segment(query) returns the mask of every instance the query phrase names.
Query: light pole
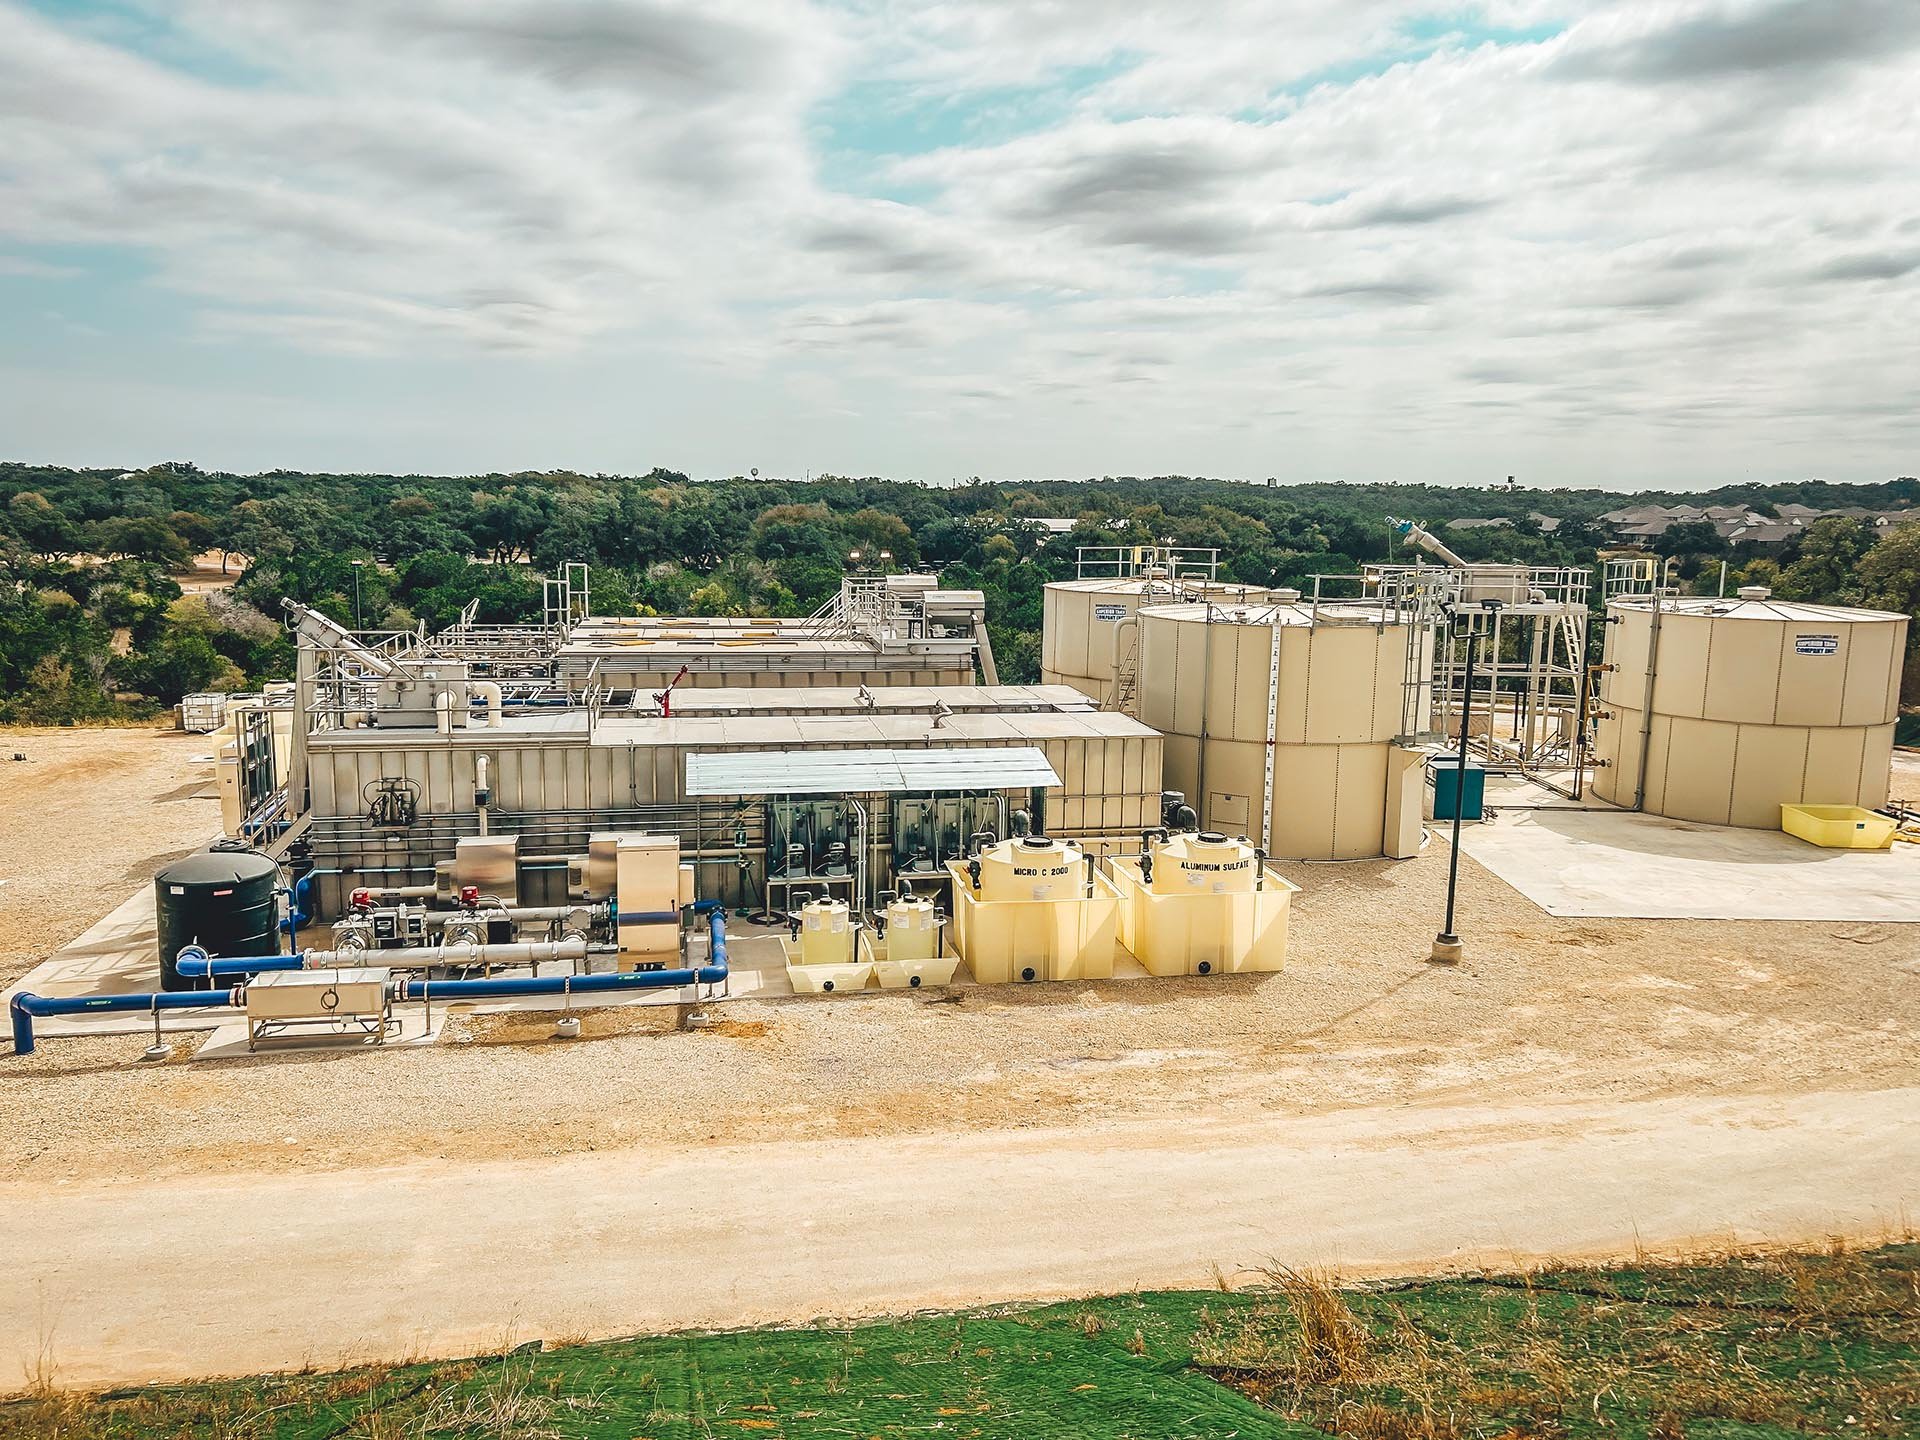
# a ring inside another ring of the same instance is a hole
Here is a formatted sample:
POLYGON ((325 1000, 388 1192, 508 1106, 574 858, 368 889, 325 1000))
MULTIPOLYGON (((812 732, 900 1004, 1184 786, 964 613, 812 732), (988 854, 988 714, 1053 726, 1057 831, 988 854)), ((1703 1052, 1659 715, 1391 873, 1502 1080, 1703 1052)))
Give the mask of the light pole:
MULTIPOLYGON (((1470 616, 1462 613, 1468 606, 1452 611, 1451 618, 1456 626, 1465 619, 1466 655, 1456 769, 1444 927, 1434 940, 1430 956, 1431 961, 1448 964, 1455 963, 1461 958, 1463 947, 1455 928, 1456 899, 1462 827, 1465 804, 1467 753, 1470 730, 1475 664, 1479 634, 1470 616)), ((1502 608, 1498 600, 1486 600, 1475 608, 1490 615, 1502 608)))
POLYGON ((350 562, 353 570, 354 586, 354 617, 356 630, 363 628, 362 621, 361 592, 361 574, 364 563, 361 559, 355 559, 350 562))

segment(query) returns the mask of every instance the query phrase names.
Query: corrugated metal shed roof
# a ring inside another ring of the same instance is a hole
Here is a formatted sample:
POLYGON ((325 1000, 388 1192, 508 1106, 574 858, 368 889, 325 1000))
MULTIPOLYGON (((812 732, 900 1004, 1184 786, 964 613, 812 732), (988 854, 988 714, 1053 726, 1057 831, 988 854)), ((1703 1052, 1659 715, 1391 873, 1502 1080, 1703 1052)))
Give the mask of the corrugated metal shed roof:
POLYGON ((690 753, 686 758, 686 795, 693 796, 886 793, 922 791, 979 791, 1031 786, 1059 786, 1061 780, 1038 747, 995 747, 972 749, 908 750, 878 749, 712 753, 690 753))

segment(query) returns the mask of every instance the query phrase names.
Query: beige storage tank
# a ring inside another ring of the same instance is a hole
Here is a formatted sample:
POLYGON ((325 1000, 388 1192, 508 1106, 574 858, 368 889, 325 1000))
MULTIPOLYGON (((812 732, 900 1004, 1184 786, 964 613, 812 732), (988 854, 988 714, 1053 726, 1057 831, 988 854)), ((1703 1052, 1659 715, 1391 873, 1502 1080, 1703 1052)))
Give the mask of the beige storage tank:
POLYGON ((1871 808, 1885 803, 1908 618, 1900 614, 1772 600, 1766 589, 1754 586, 1729 599, 1675 596, 1626 598, 1610 602, 1596 730, 1594 792, 1604 801, 1630 808, 1644 776, 1645 811, 1704 823, 1778 829, 1782 804, 1856 805, 1871 808))
POLYGON ((802 905, 797 912, 798 942, 782 937, 789 981, 796 994, 845 993, 864 989, 873 974, 873 962, 856 958, 855 931, 849 906, 843 901, 827 897, 802 905))
POLYGON ((951 984, 958 957, 942 954, 942 919, 931 901, 903 895, 889 903, 884 911, 885 929, 884 937, 863 930, 860 937, 862 958, 873 963, 875 977, 882 988, 916 988, 951 984))
POLYGON ((1107 877, 1093 873, 1084 854, 1073 844, 1027 835, 985 848, 972 862, 948 861, 954 899, 953 927, 956 946, 976 981, 987 984, 1013 981, 1111 979, 1119 894, 1107 877))
POLYGON ((1291 897, 1297 888, 1262 863, 1250 843, 1213 832, 1177 835, 1145 858, 1114 858, 1110 867, 1121 898, 1118 939, 1152 975, 1164 976, 1276 971, 1282 968, 1286 949, 1291 897))
POLYGON ((1246 603, 1266 598, 1271 593, 1263 589, 1190 578, 1170 580, 1163 574, 1144 574, 1122 578, 1096 578, 1054 582, 1044 587, 1041 662, 1041 683, 1069 685, 1104 706, 1138 716, 1140 685, 1123 694, 1115 681, 1118 671, 1131 668, 1139 675, 1137 614, 1142 605, 1165 604, 1210 597, 1221 603, 1246 603))
POLYGON ((1186 793, 1205 829, 1249 837, 1275 858, 1327 860, 1374 857, 1383 854, 1389 793, 1399 773, 1389 765, 1389 747, 1401 731, 1414 631, 1409 620, 1372 604, 1284 601, 1244 606, 1189 604, 1144 607, 1139 613, 1141 673, 1154 679, 1141 689, 1141 721, 1165 735, 1163 774, 1166 786, 1186 793))

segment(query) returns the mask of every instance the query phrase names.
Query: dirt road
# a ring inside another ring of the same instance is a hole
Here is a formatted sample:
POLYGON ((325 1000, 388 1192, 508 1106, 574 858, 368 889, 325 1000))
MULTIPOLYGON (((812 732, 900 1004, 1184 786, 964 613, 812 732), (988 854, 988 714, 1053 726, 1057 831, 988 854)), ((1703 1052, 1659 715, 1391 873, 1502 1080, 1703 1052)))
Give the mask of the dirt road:
POLYGON ((551 1160, 342 1170, 324 1175, 84 1184, 53 1198, 36 1185, 0 1185, 0 1219, 10 1240, 0 1328, 23 1360, 46 1345, 65 1384, 89 1385, 293 1367, 377 1356, 465 1354, 515 1339, 771 1322, 1159 1286, 1199 1286, 1273 1259, 1377 1273, 1655 1248, 1879 1233, 1901 1224, 1920 1187, 1920 1129, 1909 1122, 1920 1090, 1480 1108, 1373 1109, 1243 1124, 1140 1125, 1102 1133, 949 1134, 704 1149, 634 1149, 551 1160))

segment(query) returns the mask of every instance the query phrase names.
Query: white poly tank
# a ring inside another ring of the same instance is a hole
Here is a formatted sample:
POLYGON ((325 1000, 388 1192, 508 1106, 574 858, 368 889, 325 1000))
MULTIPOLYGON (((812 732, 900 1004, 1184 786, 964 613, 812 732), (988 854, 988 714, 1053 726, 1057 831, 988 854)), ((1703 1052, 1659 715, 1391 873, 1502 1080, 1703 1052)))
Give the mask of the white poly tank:
POLYGON ((1205 829, 1249 837, 1277 859, 1344 859, 1382 854, 1389 780, 1388 747, 1401 734, 1416 632, 1410 622, 1363 603, 1295 602, 1232 606, 1189 604, 1144 607, 1140 612, 1141 654, 1141 721, 1165 735, 1163 784, 1186 793, 1205 829))
POLYGON ((930 901, 902 897, 891 902, 885 909, 887 950, 887 959, 894 961, 909 961, 935 958, 938 951, 938 925, 934 907, 930 901))
POLYGON ((1255 847, 1248 841, 1216 832, 1179 834, 1153 852, 1153 876, 1150 888, 1157 894, 1192 895, 1248 893, 1255 889, 1259 874, 1255 847))
POLYGON ((1657 650, 1653 597, 1628 597, 1609 603, 1596 728, 1593 792, 1608 803, 1632 806, 1645 763, 1645 811, 1705 823, 1777 829, 1782 804, 1884 805, 1888 797, 1890 764, 1908 617, 1895 613, 1778 601, 1756 586, 1733 598, 1663 596, 1659 605, 1657 650), (1652 673, 1651 721, 1646 702, 1652 673))
POLYGON ((981 901, 1051 901, 1078 898, 1083 892, 1087 869, 1082 851, 1069 843, 1037 836, 1023 836, 999 842, 981 852, 981 883, 975 898, 981 901))
POLYGON ((854 960, 853 934, 848 904, 840 900, 822 899, 801 907, 800 960, 803 965, 847 964, 854 960))

